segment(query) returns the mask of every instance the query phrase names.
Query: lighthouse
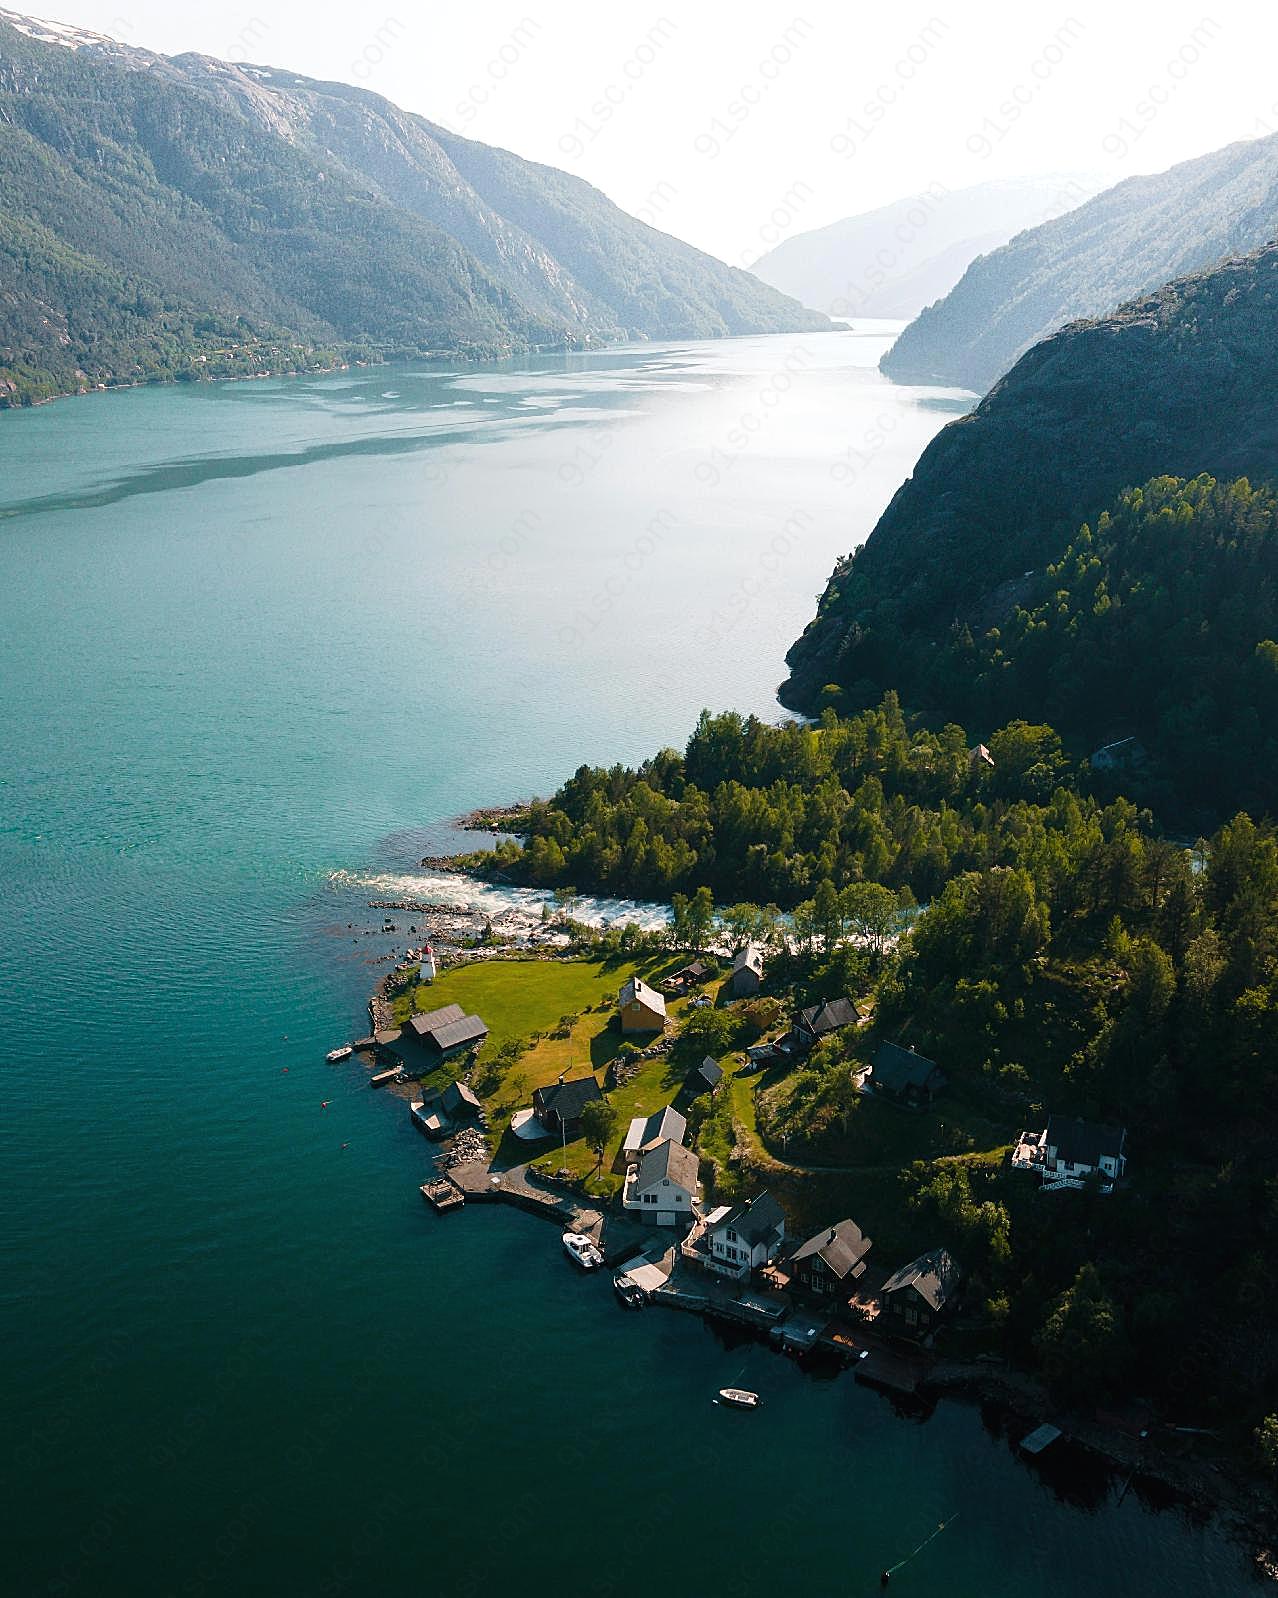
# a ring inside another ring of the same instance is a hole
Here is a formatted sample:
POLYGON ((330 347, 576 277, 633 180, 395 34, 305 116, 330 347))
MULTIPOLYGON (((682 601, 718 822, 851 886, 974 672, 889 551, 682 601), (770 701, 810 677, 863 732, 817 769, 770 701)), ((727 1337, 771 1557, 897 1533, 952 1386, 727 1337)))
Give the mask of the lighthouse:
POLYGON ((420 978, 423 983, 432 983, 436 977, 437 971, 436 962, 431 945, 427 943, 422 950, 420 978))

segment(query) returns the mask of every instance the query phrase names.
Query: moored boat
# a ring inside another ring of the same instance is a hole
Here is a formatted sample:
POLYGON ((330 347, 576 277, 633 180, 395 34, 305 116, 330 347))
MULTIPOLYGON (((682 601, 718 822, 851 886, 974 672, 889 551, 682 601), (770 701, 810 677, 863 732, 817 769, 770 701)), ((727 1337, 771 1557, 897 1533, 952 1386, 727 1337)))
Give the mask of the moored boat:
POLYGON ((562 1237, 563 1246, 571 1259, 584 1269, 595 1269, 603 1264, 603 1256, 591 1238, 583 1234, 571 1232, 565 1232, 562 1237))
POLYGON ((338 1063, 351 1057, 353 1050, 352 1046, 348 1044, 334 1049, 326 1054, 326 1063, 338 1063))
POLYGON ((752 1409, 759 1407, 761 1402, 760 1396, 755 1392, 731 1387, 720 1390, 716 1401, 724 1405, 741 1408, 752 1409))
POLYGON ((629 1308, 641 1308, 646 1303, 647 1295, 645 1291, 637 1281, 627 1273, 623 1272, 614 1277, 614 1288, 623 1305, 629 1308))

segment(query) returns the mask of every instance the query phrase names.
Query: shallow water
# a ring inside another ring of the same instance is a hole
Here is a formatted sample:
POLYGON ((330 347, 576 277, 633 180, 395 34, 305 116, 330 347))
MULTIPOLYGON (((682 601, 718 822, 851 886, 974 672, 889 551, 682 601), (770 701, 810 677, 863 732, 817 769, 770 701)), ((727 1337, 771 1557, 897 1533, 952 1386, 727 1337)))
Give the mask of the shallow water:
POLYGON ((384 943, 347 926, 447 838, 446 819, 469 806, 548 790, 581 760, 629 760, 685 738, 702 705, 772 713, 783 657, 837 556, 860 539, 959 396, 889 388, 874 371, 884 334, 629 349, 478 370, 379 369, 321 379, 115 393, 0 419, 0 1123, 8 1592, 93 1594, 611 1592, 654 1576, 711 1592, 866 1591, 945 1516, 960 1517, 895 1579, 894 1592, 1031 1595, 1115 1580, 1134 1594, 1242 1591, 1238 1554, 1181 1515, 1114 1498, 1103 1477, 1052 1480, 1025 1466, 975 1409, 947 1404, 921 1425, 847 1379, 819 1381, 757 1346, 730 1347, 690 1317, 619 1313, 606 1284, 575 1275, 547 1227, 498 1209, 435 1220, 417 1197, 428 1152, 400 1109, 322 1055, 361 1026, 384 943), (757 1416, 713 1409, 710 1393, 739 1380, 766 1393, 757 1416))

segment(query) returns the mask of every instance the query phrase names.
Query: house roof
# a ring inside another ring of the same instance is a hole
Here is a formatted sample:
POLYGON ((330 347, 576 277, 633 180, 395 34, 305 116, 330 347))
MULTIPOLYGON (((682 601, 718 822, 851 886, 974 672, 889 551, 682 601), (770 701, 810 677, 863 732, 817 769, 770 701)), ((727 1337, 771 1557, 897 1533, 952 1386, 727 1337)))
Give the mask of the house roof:
POLYGON ((466 1084, 459 1082, 452 1082, 443 1090, 442 1099, 444 1107, 450 1114, 465 1110, 476 1111, 481 1108, 480 1101, 476 1095, 466 1084))
POLYGON ((559 1082, 534 1090, 534 1101, 542 1117, 553 1111, 565 1120, 573 1120, 577 1118, 586 1104, 603 1097, 597 1079, 592 1075, 586 1077, 559 1082))
POLYGON ((913 1288, 934 1311, 940 1311, 956 1291, 961 1272, 958 1265, 947 1249, 939 1248, 919 1257, 897 1271, 882 1287, 883 1297, 907 1288, 913 1288))
POLYGON ((432 1011, 411 1017, 408 1024, 413 1033, 420 1038, 424 1037, 434 1032, 437 1027, 464 1019, 465 1013, 461 1005, 454 1003, 432 1011))
POLYGON ((690 978, 697 979, 708 974, 711 968, 706 961, 696 958, 672 974, 672 978, 690 978))
POLYGON ((798 1012, 797 1023, 801 1028, 819 1037, 844 1026, 854 1024, 860 1019, 854 1002, 850 998, 841 997, 811 1006, 798 1012))
POLYGON ((944 1077, 939 1067, 932 1061, 907 1048, 887 1041, 880 1044, 873 1057, 873 1080, 890 1091, 901 1092, 911 1087, 924 1088, 935 1077, 944 1077))
POLYGON ((749 944, 739 950, 732 961, 732 970, 733 974, 746 968, 761 977, 763 973, 763 958, 762 951, 758 945, 749 944))
POLYGON ((1049 1119, 1045 1137, 1045 1145, 1056 1148, 1058 1159, 1068 1164, 1098 1166, 1102 1157, 1120 1158, 1124 1150, 1126 1134, 1125 1128, 1052 1114, 1049 1119))
POLYGON ((642 1150, 655 1143, 668 1139, 682 1144, 687 1130, 686 1118, 671 1106, 667 1106, 646 1117, 636 1117, 630 1123, 624 1145, 626 1150, 642 1150))
POLYGON ((732 1206, 713 1226, 715 1231, 731 1228, 752 1245, 761 1242, 775 1233, 784 1231, 784 1214, 778 1202, 765 1190, 749 1200, 732 1206))
POLYGON ((471 1014, 435 1027, 426 1035, 441 1052, 485 1039, 489 1033, 486 1025, 478 1015, 471 1014))
POLYGON ((681 1143, 671 1139, 665 1139, 646 1152, 639 1161, 633 1191, 643 1192, 666 1181, 677 1184, 694 1195, 698 1187, 699 1163, 697 1155, 681 1143))
POLYGON ((666 1002, 664 996, 644 982, 637 975, 631 977, 621 988, 619 994, 619 1005, 624 1007, 634 1002, 638 1002, 663 1016, 666 1014, 666 1002))
POLYGON ((689 1073, 690 1077, 699 1077, 711 1088, 717 1086, 724 1074, 722 1067, 712 1058, 707 1055, 702 1062, 689 1073))
POLYGON ((821 1230, 797 1248, 791 1258, 793 1264, 814 1257, 820 1257, 835 1276, 841 1280, 850 1275, 859 1275, 864 1269, 862 1262, 873 1244, 852 1220, 845 1219, 821 1230))

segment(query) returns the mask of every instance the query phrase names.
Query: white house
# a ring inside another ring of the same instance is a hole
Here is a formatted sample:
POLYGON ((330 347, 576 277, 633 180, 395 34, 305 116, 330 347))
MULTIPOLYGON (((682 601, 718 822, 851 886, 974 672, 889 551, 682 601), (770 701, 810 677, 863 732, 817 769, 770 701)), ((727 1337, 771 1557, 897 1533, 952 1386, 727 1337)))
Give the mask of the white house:
POLYGON ((636 1117, 631 1121, 622 1146, 623 1165, 635 1163, 652 1147, 666 1140, 683 1143, 687 1132, 686 1118, 670 1105, 646 1117, 636 1117))
POLYGON ((695 1153, 674 1139, 666 1139, 648 1150, 639 1161, 628 1168, 623 1188, 623 1207, 661 1226, 674 1226, 681 1220, 691 1220, 698 1191, 699 1160, 695 1153))
POLYGON ((1089 1177, 1100 1175, 1102 1191, 1109 1192, 1126 1171, 1126 1129, 1053 1114, 1042 1132, 1022 1132, 1012 1156, 1012 1168, 1035 1172, 1040 1176, 1043 1190, 1080 1189, 1089 1177))
POLYGON ((659 1032, 664 1030, 667 1017, 665 997, 636 976, 633 976, 619 991, 619 1007, 622 1033, 639 1032, 659 1032))
POLYGON ((716 1210, 707 1217, 702 1245, 696 1256, 706 1266, 717 1273, 739 1279, 746 1279, 752 1270, 761 1268, 775 1258, 784 1240, 785 1219, 779 1204, 766 1191, 747 1201, 716 1210))

